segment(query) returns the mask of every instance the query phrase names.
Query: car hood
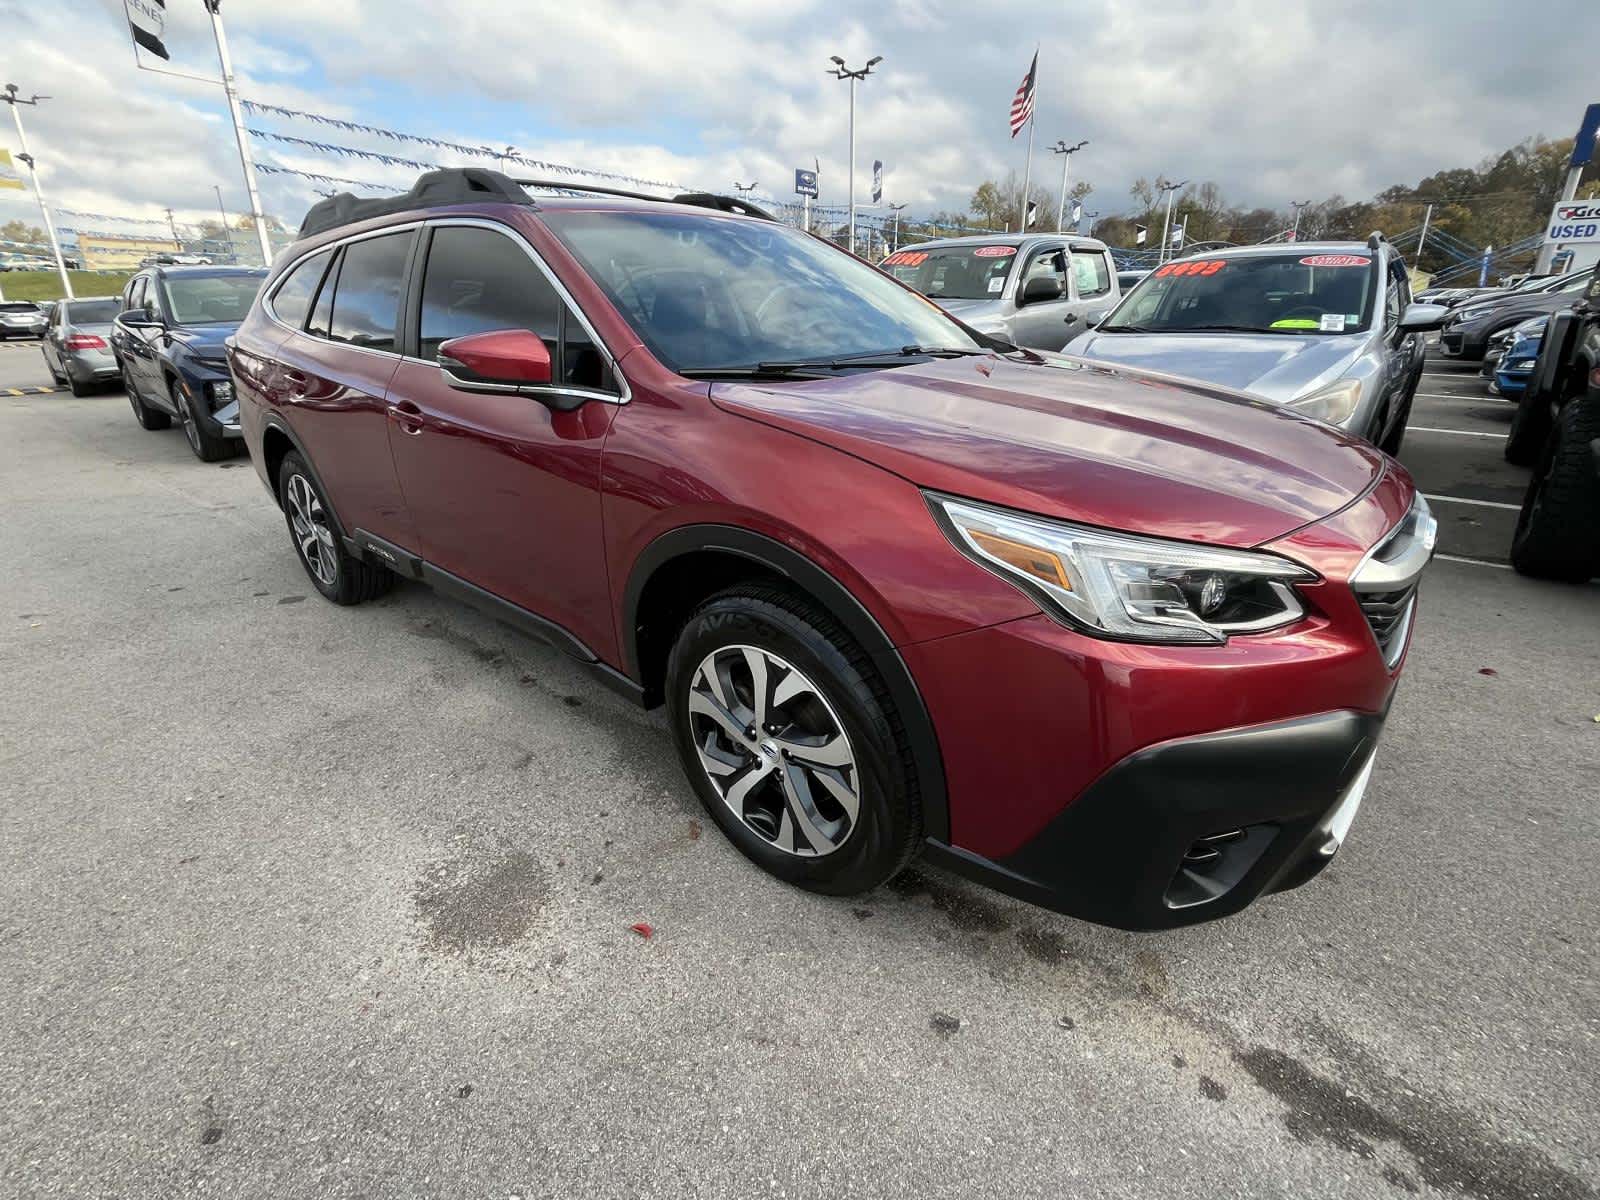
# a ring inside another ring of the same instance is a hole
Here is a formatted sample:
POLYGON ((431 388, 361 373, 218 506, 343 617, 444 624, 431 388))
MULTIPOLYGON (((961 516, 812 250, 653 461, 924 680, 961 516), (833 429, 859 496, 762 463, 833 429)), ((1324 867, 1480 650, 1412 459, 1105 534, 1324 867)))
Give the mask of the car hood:
POLYGON ((1130 372, 1052 355, 1032 362, 987 356, 927 363, 836 378, 788 383, 714 383, 710 395, 719 407, 829 445, 885 468, 923 487, 1067 520, 1158 536, 1243 547, 1270 541, 1339 510, 1370 488, 1384 471, 1383 455, 1360 440, 1253 399, 1166 376, 1130 372))
POLYGON ((1191 333, 1126 334, 1089 331, 1070 341, 1065 352, 1087 358, 1182 376, 1251 393, 1282 404, 1316 387, 1332 382, 1347 372, 1367 343, 1367 334, 1335 335, 1191 333))
POLYGON ((239 323, 229 322, 189 326, 173 329, 172 334, 173 340, 181 342, 199 357, 218 359, 226 358, 224 340, 238 330, 239 323))

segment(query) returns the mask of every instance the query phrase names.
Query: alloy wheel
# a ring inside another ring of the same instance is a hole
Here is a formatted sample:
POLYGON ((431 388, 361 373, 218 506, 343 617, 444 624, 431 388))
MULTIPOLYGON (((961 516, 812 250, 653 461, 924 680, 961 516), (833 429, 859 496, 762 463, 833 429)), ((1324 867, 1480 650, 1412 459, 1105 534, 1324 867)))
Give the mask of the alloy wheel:
POLYGON ((848 737, 835 711, 817 686, 795 666, 769 651, 747 644, 719 647, 704 658, 692 676, 687 712, 698 757, 714 790, 733 815, 758 836, 779 850, 801 857, 818 857, 836 851, 852 834, 858 821, 860 777, 848 737))
POLYGON ((333 587, 337 576, 337 564, 334 535, 321 502, 311 484, 303 475, 293 474, 288 480, 286 494, 289 504, 289 522, 301 556, 315 577, 326 587, 333 587))
POLYGON ((192 449, 197 455, 201 454, 198 425, 192 410, 191 401, 185 396, 178 395, 175 391, 174 396, 179 414, 181 424, 186 437, 192 449))

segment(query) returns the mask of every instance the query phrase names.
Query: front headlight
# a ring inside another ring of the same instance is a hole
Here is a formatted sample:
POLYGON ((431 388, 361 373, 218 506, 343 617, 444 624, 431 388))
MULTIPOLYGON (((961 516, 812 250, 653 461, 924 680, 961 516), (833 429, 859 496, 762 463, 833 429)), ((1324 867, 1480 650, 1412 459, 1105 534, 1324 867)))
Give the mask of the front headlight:
POLYGON ((1030 595, 1046 612, 1079 631, 1127 641, 1222 644, 1230 634, 1260 632, 1291 624, 1305 612, 1290 583, 1314 579, 1315 573, 1279 557, 1120 534, 1011 512, 931 493, 928 498, 936 518, 960 551, 1030 595))
POLYGON ((1362 392, 1361 380, 1351 379, 1341 381, 1330 386, 1291 401, 1285 406, 1291 410, 1338 426, 1351 417, 1360 401, 1362 392))

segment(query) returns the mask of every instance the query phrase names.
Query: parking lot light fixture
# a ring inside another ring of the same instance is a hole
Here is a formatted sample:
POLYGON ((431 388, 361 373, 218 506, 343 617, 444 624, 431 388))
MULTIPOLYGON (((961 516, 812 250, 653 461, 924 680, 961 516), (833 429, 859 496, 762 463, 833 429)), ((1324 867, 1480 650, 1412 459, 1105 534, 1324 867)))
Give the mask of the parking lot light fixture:
POLYGON ((835 66, 828 72, 841 80, 848 80, 850 85, 848 195, 849 193, 848 246, 851 253, 856 252, 856 195, 854 187, 855 159, 855 94, 856 84, 867 77, 876 65, 882 61, 882 56, 875 56, 868 61, 863 68, 853 70, 847 66, 844 59, 836 55, 829 58, 835 66))
POLYGON ((1162 242, 1158 255, 1158 262, 1165 262, 1169 255, 1169 243, 1174 195, 1190 181, 1169 182, 1158 176, 1157 185, 1166 195, 1166 209, 1163 227, 1162 242))
POLYGON ((1067 196, 1067 187, 1068 171, 1071 155, 1089 144, 1087 140, 1083 140, 1069 147, 1063 139, 1058 139, 1057 143, 1049 148, 1051 152, 1062 156, 1062 173, 1058 209, 1057 232, 1063 232, 1065 208, 1067 196))

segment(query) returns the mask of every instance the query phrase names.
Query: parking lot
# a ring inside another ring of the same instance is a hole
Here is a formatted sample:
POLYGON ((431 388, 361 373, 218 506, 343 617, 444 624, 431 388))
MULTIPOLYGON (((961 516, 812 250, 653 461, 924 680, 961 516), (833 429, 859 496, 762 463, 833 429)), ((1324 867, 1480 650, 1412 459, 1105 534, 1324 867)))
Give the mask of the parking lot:
POLYGON ((1219 923, 1163 934, 1130 935, 1062 918, 919 867, 876 894, 839 901, 790 889, 745 862, 702 817, 659 718, 631 709, 558 654, 414 584, 363 608, 337 609, 314 593, 247 458, 203 466, 177 431, 140 431, 122 394, 28 393, 49 384, 35 343, 0 343, 1 660, 0 985, 3 989, 0 1193, 19 1196, 1161 1196, 1455 1196, 1526 1200, 1600 1195, 1600 888, 1600 588, 1533 583, 1503 565, 1526 474, 1499 455, 1510 406, 1486 397, 1476 374, 1437 360, 1424 378, 1402 455, 1440 516, 1441 544, 1373 783, 1345 851, 1318 881, 1219 923))

